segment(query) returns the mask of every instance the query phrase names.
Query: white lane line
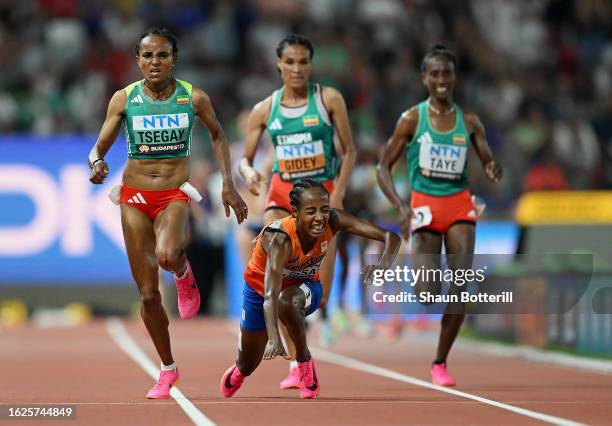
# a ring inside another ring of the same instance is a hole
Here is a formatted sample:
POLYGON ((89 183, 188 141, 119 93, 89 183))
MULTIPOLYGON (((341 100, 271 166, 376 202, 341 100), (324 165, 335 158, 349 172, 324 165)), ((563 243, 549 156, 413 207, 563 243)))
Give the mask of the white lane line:
MULTIPOLYGON (((134 361, 150 376, 155 380, 158 378, 159 370, 151 360, 140 348, 128 334, 121 320, 114 318, 109 318, 106 323, 108 333, 118 346, 134 361)), ((187 415, 197 426, 215 426, 215 423, 208 418, 189 401, 176 386, 171 387, 170 395, 172 396, 187 415)))
POLYGON ((467 341, 457 347, 467 350, 470 350, 501 357, 522 359, 533 362, 544 363, 576 370, 576 369, 608 375, 612 374, 612 362, 608 360, 592 359, 568 354, 551 352, 525 346, 519 346, 509 347, 506 345, 484 342, 478 342, 470 341, 468 345, 467 341))
POLYGON ((473 400, 513 412, 525 416, 560 426, 584 426, 584 424, 570 420, 549 415, 506 404, 450 388, 438 386, 422 380, 397 372, 345 356, 337 354, 318 348, 313 348, 314 355, 319 360, 355 370, 372 374, 426 388, 473 400))
MULTIPOLYGON (((612 374, 612 360, 596 359, 580 356, 539 349, 523 345, 510 345, 492 342, 484 342, 472 339, 463 339, 456 342, 454 345, 457 349, 473 352, 507 358, 519 359, 524 360, 562 367, 574 370, 581 370, 610 375, 612 374)), ((410 343, 417 342, 421 344, 425 341, 432 345, 437 345, 438 341, 438 333, 421 332, 417 335, 410 335, 404 339, 410 343)))

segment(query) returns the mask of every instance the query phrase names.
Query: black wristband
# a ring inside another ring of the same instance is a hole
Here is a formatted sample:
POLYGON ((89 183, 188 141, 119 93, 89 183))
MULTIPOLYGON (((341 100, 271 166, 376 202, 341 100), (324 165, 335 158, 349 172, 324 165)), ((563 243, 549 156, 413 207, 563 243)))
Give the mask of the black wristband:
POLYGON ((92 167, 95 166, 96 163, 100 161, 103 161, 104 163, 104 159, 103 158, 99 158, 97 159, 92 163, 92 167))

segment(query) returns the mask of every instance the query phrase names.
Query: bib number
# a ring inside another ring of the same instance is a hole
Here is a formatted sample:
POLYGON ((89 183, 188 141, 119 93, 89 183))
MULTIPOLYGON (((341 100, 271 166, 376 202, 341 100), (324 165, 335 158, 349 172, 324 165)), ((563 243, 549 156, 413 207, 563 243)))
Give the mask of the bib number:
POLYGON ((415 230, 431 224, 432 220, 432 215, 431 210, 429 206, 420 206, 412 209, 414 215, 411 220, 411 226, 412 230, 415 230))
POLYGON ((291 145, 276 146, 276 156, 281 177, 286 180, 314 176, 325 173, 325 167, 326 163, 322 141, 318 140, 313 142, 291 145))
POLYGON ((422 175, 429 178, 435 178, 453 181, 460 180, 465 167, 467 154, 467 147, 451 145, 436 144, 428 141, 425 141, 420 144, 419 157, 419 165, 422 175))

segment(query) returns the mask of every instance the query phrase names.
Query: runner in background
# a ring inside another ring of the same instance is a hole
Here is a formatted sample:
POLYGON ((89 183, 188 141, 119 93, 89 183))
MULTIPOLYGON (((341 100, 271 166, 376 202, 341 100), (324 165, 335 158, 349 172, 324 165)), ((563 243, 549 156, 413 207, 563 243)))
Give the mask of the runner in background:
MULTIPOLYGON (((411 231, 415 267, 440 268, 439 256, 443 242, 447 254, 452 255, 448 259, 450 268, 471 268, 478 209, 468 188, 467 169, 467 153, 469 144, 473 146, 490 181, 499 183, 503 171, 493 158, 486 139, 485 129, 475 113, 462 110, 453 100, 457 64, 455 56, 443 46, 437 45, 424 56, 421 68, 423 82, 429 93, 428 99, 404 112, 399 119, 378 166, 378 182, 385 195, 398 212, 403 238, 407 241, 411 231), (391 175, 392 168, 404 151, 407 144, 406 151, 412 190, 409 205, 397 195, 391 175)), ((455 380, 447 371, 447 357, 465 317, 465 305, 449 303, 443 316, 437 351, 431 370, 432 383, 444 386, 455 386, 455 380)), ((421 281, 415 287, 416 293, 440 293, 441 283, 421 281)), ((451 292, 458 292, 458 286, 451 285, 451 292)))
MULTIPOLYGON (((345 102, 341 94, 334 88, 322 86, 309 82, 314 48, 308 39, 298 35, 289 35, 280 42, 277 49, 277 66, 284 85, 270 96, 254 106, 249 118, 245 153, 239 168, 241 174, 250 186, 250 190, 257 196, 266 180, 253 166, 253 160, 264 130, 268 130, 274 146, 275 159, 266 204, 264 219, 265 226, 291 214, 289 194, 295 182, 305 177, 322 183, 331 194, 330 205, 334 208, 341 208, 351 172, 356 158, 345 102), (335 136, 339 142, 340 154, 336 151, 334 140, 335 136)), ((321 269, 321 279, 323 286, 322 307, 326 306, 332 282, 335 259, 335 240, 331 240, 328 254, 321 269)), ((289 375, 281 383, 281 388, 299 387, 299 372, 296 362, 291 362, 289 375)))

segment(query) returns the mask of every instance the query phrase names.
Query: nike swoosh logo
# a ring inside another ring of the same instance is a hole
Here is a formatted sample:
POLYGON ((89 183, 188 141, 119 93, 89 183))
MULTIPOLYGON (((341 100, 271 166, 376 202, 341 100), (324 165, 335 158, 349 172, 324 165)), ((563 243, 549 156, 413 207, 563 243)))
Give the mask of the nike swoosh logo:
POLYGON ((231 376, 233 375, 233 371, 234 371, 236 367, 233 368, 231 372, 227 375, 225 382, 225 387, 229 389, 230 388, 232 387, 231 382, 231 376))
POLYGON ((318 387, 318 381, 316 373, 313 366, 313 385, 305 388, 311 391, 315 391, 318 387))

